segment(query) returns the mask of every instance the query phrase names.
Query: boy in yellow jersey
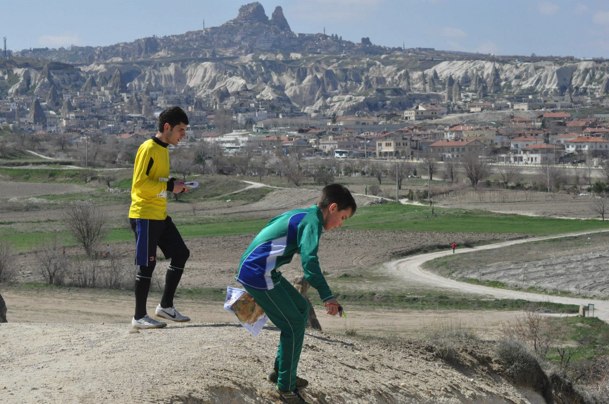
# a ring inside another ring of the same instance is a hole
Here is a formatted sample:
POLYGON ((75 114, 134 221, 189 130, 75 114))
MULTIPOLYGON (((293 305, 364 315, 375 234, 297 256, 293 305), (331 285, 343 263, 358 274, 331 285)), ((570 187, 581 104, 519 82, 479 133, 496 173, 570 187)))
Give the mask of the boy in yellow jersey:
POLYGON ((165 327, 167 323, 148 317, 146 306, 152 276, 156 263, 157 246, 170 261, 166 275, 164 292, 160 303, 155 310, 156 316, 178 322, 190 321, 189 317, 183 315, 175 309, 173 299, 187 260, 190 253, 175 225, 167 214, 167 192, 179 193, 188 191, 183 182, 169 177, 170 170, 168 146, 178 144, 184 137, 189 121, 185 112, 180 107, 171 107, 160 113, 158 121, 158 131, 155 136, 141 144, 136 155, 134 166, 131 193, 131 204, 129 212, 130 223, 136 237, 136 259, 137 271, 135 285, 135 311, 131 326, 141 329, 165 327))

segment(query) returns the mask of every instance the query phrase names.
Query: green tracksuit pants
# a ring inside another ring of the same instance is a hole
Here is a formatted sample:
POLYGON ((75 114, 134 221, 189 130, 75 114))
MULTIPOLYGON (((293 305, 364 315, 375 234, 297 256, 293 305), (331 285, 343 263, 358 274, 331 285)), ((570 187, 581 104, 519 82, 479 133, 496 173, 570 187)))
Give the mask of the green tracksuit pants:
POLYGON ((280 330, 280 337, 274 366, 278 374, 278 380, 277 385, 280 390, 287 391, 292 391, 296 389, 296 379, 298 363, 302 349, 306 325, 310 306, 307 300, 278 272, 273 272, 272 276, 274 288, 270 290, 261 290, 244 286, 247 291, 262 308, 268 317, 280 330))

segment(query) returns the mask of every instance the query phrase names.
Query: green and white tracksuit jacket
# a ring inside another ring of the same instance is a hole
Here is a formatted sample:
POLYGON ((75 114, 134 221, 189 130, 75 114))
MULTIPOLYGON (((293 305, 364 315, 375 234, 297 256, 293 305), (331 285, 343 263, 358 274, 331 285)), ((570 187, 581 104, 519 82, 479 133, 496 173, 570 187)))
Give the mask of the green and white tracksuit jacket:
POLYGON ((276 217, 267 224, 254 239, 241 258, 236 280, 245 286, 261 290, 270 290, 274 288, 272 275, 281 266, 290 262, 296 253, 300 254, 305 280, 318 291, 320 298, 325 301, 334 297, 322 273, 317 254, 319 242, 323 229, 323 216, 321 210, 315 205, 308 208, 291 210, 276 217))

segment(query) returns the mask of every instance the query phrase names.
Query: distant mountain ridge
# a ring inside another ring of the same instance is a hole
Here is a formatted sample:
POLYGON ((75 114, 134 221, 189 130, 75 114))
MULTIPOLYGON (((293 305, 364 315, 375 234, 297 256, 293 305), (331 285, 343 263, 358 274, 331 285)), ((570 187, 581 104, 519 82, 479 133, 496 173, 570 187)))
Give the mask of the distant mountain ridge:
POLYGON ((19 64, 18 59, 3 62, 6 67, 13 66, 14 82, 6 91, 7 96, 33 94, 44 100, 71 93, 85 87, 90 91, 102 88, 115 94, 134 93, 133 112, 139 113, 152 97, 162 94, 183 98, 183 102, 210 109, 227 108, 234 110, 263 109, 278 113, 341 114, 390 112, 399 113, 420 103, 429 102, 458 104, 465 100, 500 100, 517 101, 545 97, 561 97, 570 102, 579 97, 595 100, 605 98, 609 93, 609 64, 606 60, 584 61, 571 58, 510 57, 419 49, 389 48, 372 44, 366 37, 359 44, 343 40, 336 35, 312 34, 294 34, 281 8, 277 6, 269 19, 261 3, 255 2, 240 7, 237 17, 219 26, 172 36, 143 38, 132 42, 102 47, 73 47, 69 49, 38 49, 20 52, 16 55, 45 62, 19 64))

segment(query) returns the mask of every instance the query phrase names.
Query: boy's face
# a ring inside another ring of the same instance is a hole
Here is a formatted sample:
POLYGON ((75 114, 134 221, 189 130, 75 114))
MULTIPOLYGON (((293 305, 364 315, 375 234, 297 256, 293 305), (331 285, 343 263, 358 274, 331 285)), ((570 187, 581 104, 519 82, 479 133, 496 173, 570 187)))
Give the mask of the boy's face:
POLYGON ((331 230, 335 228, 341 227, 343 223, 346 219, 350 218, 352 214, 352 210, 350 207, 339 211, 336 203, 331 203, 328 207, 326 215, 324 217, 324 224, 323 226, 325 231, 331 230))
POLYGON ((181 123, 173 127, 166 123, 164 127, 165 130, 164 133, 166 139, 166 143, 170 144, 175 146, 185 137, 186 131, 188 125, 181 123))

